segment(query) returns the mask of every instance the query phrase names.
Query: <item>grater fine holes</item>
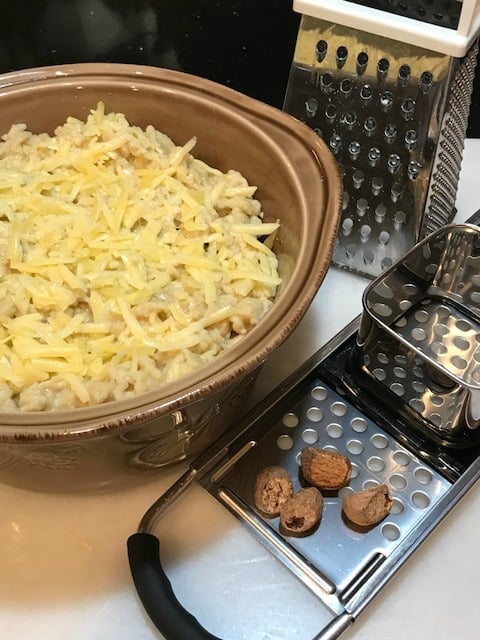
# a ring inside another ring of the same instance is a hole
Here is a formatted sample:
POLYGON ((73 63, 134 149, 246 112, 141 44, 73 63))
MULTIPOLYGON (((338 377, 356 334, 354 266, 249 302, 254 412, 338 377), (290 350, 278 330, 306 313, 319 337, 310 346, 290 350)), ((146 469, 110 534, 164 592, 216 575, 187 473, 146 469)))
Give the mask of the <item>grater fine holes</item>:
POLYGON ((393 124, 389 124, 385 127, 384 132, 384 138, 387 144, 393 144, 395 141, 397 134, 397 129, 395 125, 393 124))
POLYGON ((376 314, 382 317, 387 317, 391 316, 392 312, 392 308, 387 305, 383 303, 376 303, 373 305, 373 309, 376 314))
POLYGON ((428 313, 424 310, 417 310, 414 315, 415 320, 418 322, 422 324, 428 322, 430 318, 428 313))
POLYGON ((306 114, 307 118, 312 118, 316 115, 318 107, 318 100, 315 98, 310 98, 305 102, 305 106, 306 114))
POLYGON ((361 433, 366 431, 368 426, 366 420, 360 417, 356 417, 352 419, 350 424, 353 430, 358 433, 361 433))
POLYGON ((453 343, 455 347, 462 351, 466 351, 470 348, 470 344, 468 340, 460 336, 455 336, 453 339, 453 343))
POLYGON ((385 466, 385 464, 382 458, 371 456, 367 461, 367 467, 370 471, 375 472, 380 472, 384 470, 385 466))
POLYGON ((324 450, 327 451, 335 453, 339 452, 338 451, 337 447, 333 446, 335 445, 330 444, 323 447, 324 450))
POLYGON ((386 380, 386 374, 385 370, 380 368, 377 368, 372 371, 373 375, 378 381, 382 382, 386 380))
POLYGON ((376 480, 370 479, 363 483, 363 489, 371 489, 377 487, 379 484, 380 483, 376 480))
POLYGON ((405 146, 407 150, 412 151, 415 147, 417 143, 418 136, 416 131, 414 130, 409 130, 405 133, 404 140, 405 146))
POLYGON ((323 414, 321 410, 317 407, 310 407, 307 411, 307 417, 310 421, 315 422, 320 422, 323 418, 323 414))
POLYGON ((364 446, 362 442, 358 440, 349 440, 346 445, 346 447, 349 453, 353 455, 360 455, 364 450, 364 446))
POLYGON ((401 379, 405 379, 407 376, 407 374, 404 368, 397 366, 395 368, 394 366, 393 372, 396 377, 401 379))
POLYGON ((358 54, 356 62, 356 70, 358 75, 361 76, 365 71, 367 67, 369 58, 367 53, 363 51, 358 54))
POLYGON ((366 199, 367 198, 359 198, 357 202, 357 212, 360 217, 364 216, 365 214, 368 210, 368 203, 366 199))
POLYGON ((336 134, 335 134, 330 138, 329 142, 329 146, 333 154, 337 156, 340 151, 342 146, 342 139, 340 135, 336 134))
POLYGON ((428 484, 433 481, 433 477, 432 473, 426 468, 424 467, 420 467, 416 469, 415 468, 414 475, 415 478, 419 483, 424 484, 428 484))
MULTIPOLYGON (((375 218, 378 223, 382 223, 384 219, 386 214, 386 206, 383 204, 379 204, 375 209, 375 218)), ((388 239, 390 238, 390 234, 386 231, 381 233, 383 233, 389 234, 388 235, 388 239)))
POLYGON ((382 282, 379 283, 378 287, 376 287, 376 292, 380 297, 389 299, 393 299, 395 294, 393 290, 389 285, 382 281, 382 282))
POLYGON ((397 76, 398 84, 403 87, 407 85, 410 78, 411 70, 409 65, 405 64, 401 65, 398 71, 398 78, 397 76))
POLYGON ((377 76, 379 80, 382 80, 386 78, 390 65, 390 64, 387 58, 382 58, 378 61, 377 66, 377 76))
POLYGON ((396 173, 396 172, 399 168, 401 163, 401 159, 399 155, 394 153, 395 154, 390 154, 387 161, 387 169, 391 174, 396 173))
POLYGON ((289 428, 294 428, 299 425, 299 420, 297 416, 293 413, 288 413, 283 416, 282 421, 283 425, 289 428))
POLYGON ((425 409, 425 405, 422 400, 421 400, 417 398, 411 398, 409 402, 409 406, 415 411, 418 413, 423 413, 425 409))
POLYGON ((385 91, 380 95, 380 99, 379 101, 381 110, 385 113, 388 113, 391 109, 393 105, 394 101, 394 99, 393 94, 389 91, 385 91))
POLYGON ((330 423, 326 428, 326 432, 331 438, 336 439, 341 438, 343 434, 343 428, 340 424, 336 423, 330 423))
MULTIPOLYGON (((364 181, 364 176, 365 178, 363 171, 359 170, 357 170, 353 173, 352 178, 353 189, 360 189, 364 181)), ((358 202, 357 204, 357 209, 358 207, 358 202)))
POLYGON ((381 153, 380 149, 376 147, 373 147, 369 149, 368 154, 368 162, 371 167, 376 167, 380 161, 381 153))
POLYGON ((400 536, 400 532, 399 528, 395 525, 391 523, 387 523, 382 526, 381 532, 383 536, 389 541, 393 541, 397 540, 400 536))
POLYGON ((432 86, 433 82, 433 76, 431 72, 427 71, 426 71, 421 74, 419 82, 419 86, 420 90, 424 93, 428 93, 430 90, 432 86))
POLYGON ((405 395, 405 387, 400 383, 392 383, 390 386, 390 390, 396 395, 400 397, 401 397, 405 395))
POLYGON ((277 438, 277 447, 281 450, 285 450, 283 451, 290 450, 293 446, 293 441, 291 437, 287 435, 282 435, 277 438))
POLYGON ((443 421, 441 415, 437 413, 434 413, 430 415, 429 418, 432 423, 438 427, 441 427, 443 421))
POLYGON ((451 362, 453 366, 460 370, 462 370, 466 368, 468 364, 466 360, 458 355, 454 355, 451 359, 451 362))
POLYGON ((358 476, 360 472, 358 467, 354 462, 352 463, 351 464, 351 478, 354 479, 358 476))
POLYGON ((378 361, 382 364, 388 364, 389 362, 389 357, 385 354, 381 352, 380 351, 377 355, 377 357, 378 361))
POLYGON ((403 490, 407 487, 407 481, 405 477, 406 476, 400 475, 402 474, 395 473, 390 476, 389 481, 390 485, 395 489, 400 491, 403 490))
POLYGON ((322 62, 325 58, 327 53, 328 48, 328 44, 323 38, 316 43, 315 50, 315 52, 316 58, 318 62, 322 62))
POLYGON ((405 327, 407 323, 407 319, 403 317, 403 318, 398 319, 395 324, 396 327, 405 327))
POLYGON ((444 404, 444 400, 442 397, 435 395, 431 397, 431 403, 435 406, 441 406, 444 404))
POLYGON ((434 328, 434 332, 437 336, 442 337, 446 336, 449 332, 449 329, 445 324, 441 323, 437 323, 434 328))
POLYGON ((373 176, 371 183, 371 187, 372 195, 377 196, 380 194, 383 189, 383 178, 380 176, 375 176, 374 178, 373 176))
POLYGON ((418 342, 423 341, 426 339, 427 335, 424 329, 423 329, 419 327, 415 327, 411 332, 411 336, 414 340, 418 342))
POLYGON ((347 406, 342 402, 336 402, 331 405, 331 410, 332 414, 338 417, 341 417, 347 414, 347 406))
POLYGON ((430 499, 426 493, 419 491, 417 491, 412 494, 411 499, 412 503, 419 509, 423 509, 427 508, 430 504, 430 499))
POLYGON ((431 349, 434 354, 438 356, 444 355, 448 350, 446 346, 442 343, 436 342, 434 342, 431 347, 431 349))
POLYGON ((353 493, 354 492, 352 488, 350 487, 343 487, 338 491, 338 495, 340 499, 342 499, 346 496, 353 493))
POLYGON ((364 263, 364 264, 368 265, 373 263, 375 258, 375 255, 373 251, 369 249, 367 249, 364 253, 363 259, 364 263))
POLYGON ((400 310, 405 311, 406 311, 412 307, 412 303, 410 300, 406 299, 405 300, 401 300, 398 304, 400 310))
POLYGON ((375 132, 377 124, 376 125, 376 121, 372 116, 368 116, 365 120, 363 128, 364 130, 364 134, 368 137, 372 137, 375 132))
POLYGON ((368 105, 372 99, 373 95, 373 90, 371 86, 367 84, 366 84, 361 87, 359 95, 360 99, 364 106, 368 105))
POLYGON ((371 234, 371 228, 369 225, 365 224, 361 226, 360 231, 360 238, 361 242, 366 242, 370 236, 371 234))
POLYGON ((348 152, 351 160, 356 160, 360 154, 361 150, 361 146, 359 142, 357 141, 353 141, 349 144, 348 148, 348 152))
POLYGON ((351 233, 353 226, 353 220, 350 218, 345 218, 342 223, 342 233, 346 236, 347 236, 351 233))
POLYGON ((424 393, 426 389, 425 385, 421 382, 417 380, 414 380, 412 383, 412 389, 418 393, 424 393))
POLYGON ((371 444, 377 449, 383 449, 387 448, 389 443, 387 438, 384 435, 380 434, 376 434, 372 436, 371 440, 371 444))
POLYGON ((355 244, 354 243, 350 243, 352 244, 347 245, 346 250, 346 254, 347 258, 349 258, 353 259, 355 256, 357 252, 357 248, 355 244))
POLYGON ((402 451, 397 451, 393 453, 392 458, 395 463, 400 466, 406 466, 411 462, 411 458, 406 452, 402 451))
POLYGON ((345 64, 348 57, 348 49, 344 46, 340 46, 337 48, 336 55, 336 65, 338 69, 342 69, 345 64))
POLYGON ((400 231, 401 229, 405 224, 407 219, 407 214, 403 211, 400 210, 395 213, 393 217, 394 227, 397 231, 400 231))
POLYGON ((468 321, 461 319, 456 322, 456 327, 459 331, 466 332, 470 331, 472 330, 472 326, 468 321))
POLYGON ((302 439, 305 443, 310 445, 314 444, 318 441, 319 437, 316 431, 312 429, 305 429, 302 433, 302 439))
POLYGON ((392 501, 391 514, 393 515, 397 515, 403 512, 405 507, 404 506, 402 502, 402 501, 395 497, 392 501))
POLYGON ((404 284, 402 288, 404 292, 407 296, 413 296, 417 294, 418 294, 418 288, 416 285, 412 284, 408 283, 410 284, 404 284))
POLYGON ((340 83, 339 92, 340 90, 340 96, 343 98, 347 98, 351 95, 353 88, 353 82, 348 78, 344 78, 340 83))

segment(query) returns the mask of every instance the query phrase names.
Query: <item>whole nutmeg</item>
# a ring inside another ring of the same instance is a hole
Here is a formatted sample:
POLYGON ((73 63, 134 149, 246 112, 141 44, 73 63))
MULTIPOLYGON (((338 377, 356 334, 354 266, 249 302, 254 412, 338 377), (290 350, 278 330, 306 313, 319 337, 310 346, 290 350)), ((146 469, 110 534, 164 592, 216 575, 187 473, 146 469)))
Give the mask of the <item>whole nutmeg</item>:
POLYGON ((280 522, 281 528, 286 532, 297 534, 309 533, 320 521, 323 510, 323 497, 319 490, 314 487, 309 487, 300 490, 292 495, 285 503, 282 507, 280 513, 280 522))
POLYGON ((372 526, 378 523, 382 520, 390 513, 393 502, 389 492, 388 488, 384 483, 361 491, 350 493, 343 498, 342 507, 343 513, 349 521, 359 526, 364 527, 372 526))
POLYGON ((351 462, 347 457, 338 453, 310 446, 302 449, 300 457, 301 467, 303 476, 306 482, 322 490, 337 490, 343 487, 349 482, 351 475, 351 462))
POLYGON ((263 513, 272 516, 278 516, 282 505, 292 496, 294 491, 292 481, 288 472, 283 468, 279 466, 268 466, 259 472, 256 479, 254 491, 254 502, 256 507, 263 513))

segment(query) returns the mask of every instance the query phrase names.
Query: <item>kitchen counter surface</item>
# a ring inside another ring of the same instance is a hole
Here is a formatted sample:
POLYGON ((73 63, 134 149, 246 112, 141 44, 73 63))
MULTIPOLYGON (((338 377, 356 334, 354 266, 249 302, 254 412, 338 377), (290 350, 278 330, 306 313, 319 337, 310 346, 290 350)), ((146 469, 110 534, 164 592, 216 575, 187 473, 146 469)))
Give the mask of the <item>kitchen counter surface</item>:
MULTIPOLYGON (((21 640, 36 638, 59 640, 153 640, 161 637, 151 624, 139 602, 130 577, 126 552, 126 538, 135 531, 143 512, 184 470, 178 467, 141 486, 101 495, 55 495, 24 491, 0 484, 0 637, 21 640)), ((165 549, 168 572, 181 600, 211 632, 227 640, 311 640, 322 626, 322 606, 221 507, 200 488, 196 488, 164 517, 160 527, 168 532, 165 549)), ((380 638, 419 640, 423 638, 477 640, 480 627, 478 596, 480 565, 478 542, 480 527, 480 486, 474 486, 345 634, 343 640, 380 638)), ((331 267, 312 306, 293 335, 275 353, 259 375, 252 402, 259 400, 361 311, 361 293, 369 281, 331 267)), ((457 202, 457 222, 465 219, 480 207, 477 193, 480 140, 467 140, 457 202)))

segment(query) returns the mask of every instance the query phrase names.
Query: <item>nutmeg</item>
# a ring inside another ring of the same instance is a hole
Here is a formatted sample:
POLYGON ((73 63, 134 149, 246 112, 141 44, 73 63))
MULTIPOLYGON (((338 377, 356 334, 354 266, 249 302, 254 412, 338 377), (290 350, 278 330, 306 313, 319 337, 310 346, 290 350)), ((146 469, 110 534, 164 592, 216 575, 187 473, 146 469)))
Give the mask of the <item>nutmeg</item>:
POLYGON ((365 527, 372 526, 378 523, 382 520, 390 513, 393 502, 389 492, 388 488, 384 483, 361 491, 350 493, 343 498, 342 506, 343 512, 347 519, 358 526, 365 527))
POLYGON ((281 508, 280 513, 280 520, 281 528, 286 532, 298 534, 308 533, 320 522, 323 510, 323 497, 319 490, 314 487, 309 487, 300 490, 292 495, 284 504, 281 508))
POLYGON ((306 482, 322 490, 337 490, 343 487, 349 482, 351 475, 351 462, 347 457, 339 453, 313 447, 309 446, 302 449, 300 458, 302 473, 306 482))
POLYGON ((288 472, 283 468, 279 466, 269 466, 260 471, 256 479, 254 491, 254 502, 257 508, 263 513, 271 516, 275 516, 279 515, 281 506, 292 496, 294 491, 292 481, 288 472))

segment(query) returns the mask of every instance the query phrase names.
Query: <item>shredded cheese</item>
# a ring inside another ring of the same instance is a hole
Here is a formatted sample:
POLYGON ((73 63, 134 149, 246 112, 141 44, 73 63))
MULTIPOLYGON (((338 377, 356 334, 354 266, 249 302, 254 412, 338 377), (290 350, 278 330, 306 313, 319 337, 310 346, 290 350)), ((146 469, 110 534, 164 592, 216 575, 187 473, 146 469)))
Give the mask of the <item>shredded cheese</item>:
POLYGON ((1 410, 52 410, 85 406, 138 395, 174 379, 216 358, 259 322, 271 306, 280 281, 276 256, 269 246, 279 224, 264 221, 260 203, 254 198, 255 190, 235 169, 224 173, 193 157, 195 138, 180 146, 150 125, 144 129, 130 125, 123 113, 106 113, 100 102, 84 122, 71 117, 52 135, 29 133, 25 124, 13 125, 0 144, 0 370, 1 410))

